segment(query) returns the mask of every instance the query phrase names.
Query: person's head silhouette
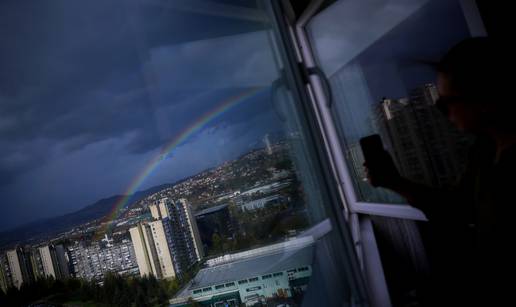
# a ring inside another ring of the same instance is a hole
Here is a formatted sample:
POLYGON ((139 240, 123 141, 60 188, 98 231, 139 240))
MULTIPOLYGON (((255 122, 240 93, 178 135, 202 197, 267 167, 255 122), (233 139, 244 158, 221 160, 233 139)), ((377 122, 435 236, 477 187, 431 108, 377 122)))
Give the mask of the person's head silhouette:
POLYGON ((501 54, 495 54, 492 40, 486 37, 477 37, 464 40, 449 50, 437 65, 438 76, 437 83, 440 97, 436 104, 460 130, 476 133, 494 130, 514 130, 512 115, 513 108, 502 93, 506 90, 502 85, 501 76, 494 71, 500 68, 501 54))

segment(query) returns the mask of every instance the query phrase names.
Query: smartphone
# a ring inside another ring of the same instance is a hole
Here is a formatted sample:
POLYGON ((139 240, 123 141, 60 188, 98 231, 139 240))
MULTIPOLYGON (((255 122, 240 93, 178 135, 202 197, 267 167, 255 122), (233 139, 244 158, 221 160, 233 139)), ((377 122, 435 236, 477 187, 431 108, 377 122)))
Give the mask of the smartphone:
POLYGON ((378 134, 374 134, 360 139, 360 144, 364 157, 366 164, 370 165, 370 166, 374 165, 378 165, 382 163, 385 152, 380 136, 378 134))

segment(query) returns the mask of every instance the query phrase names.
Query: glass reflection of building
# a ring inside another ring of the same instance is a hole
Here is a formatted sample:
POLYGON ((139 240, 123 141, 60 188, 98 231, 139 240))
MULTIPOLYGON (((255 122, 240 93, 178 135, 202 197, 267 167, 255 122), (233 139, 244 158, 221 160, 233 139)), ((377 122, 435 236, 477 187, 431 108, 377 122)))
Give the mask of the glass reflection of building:
POLYGON ((452 184, 457 180, 457 176, 463 167, 464 162, 462 156, 464 139, 459 139, 458 134, 434 106, 438 96, 436 87, 432 84, 426 84, 412 90, 408 98, 392 99, 384 98, 376 108, 374 116, 374 122, 386 147, 390 151, 399 170, 402 175, 414 181, 432 186, 440 186, 452 184))

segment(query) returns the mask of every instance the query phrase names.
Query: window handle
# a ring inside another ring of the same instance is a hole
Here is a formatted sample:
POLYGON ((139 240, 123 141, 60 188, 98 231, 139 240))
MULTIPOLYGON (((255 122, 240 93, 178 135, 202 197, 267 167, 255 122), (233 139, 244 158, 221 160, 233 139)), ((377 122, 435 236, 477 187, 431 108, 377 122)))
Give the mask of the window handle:
POLYGON ((328 108, 331 108, 333 103, 333 97, 331 87, 328 79, 323 71, 319 67, 315 66, 306 69, 307 75, 314 75, 318 76, 321 81, 322 87, 323 90, 326 97, 326 104, 328 108))

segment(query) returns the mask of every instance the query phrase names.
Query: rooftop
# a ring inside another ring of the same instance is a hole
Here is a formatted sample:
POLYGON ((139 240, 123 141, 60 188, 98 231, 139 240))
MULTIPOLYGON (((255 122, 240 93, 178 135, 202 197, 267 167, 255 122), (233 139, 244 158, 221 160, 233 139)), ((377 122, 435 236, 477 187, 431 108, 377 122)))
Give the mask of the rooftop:
POLYGON ((251 277, 259 276, 270 273, 285 271, 290 269, 312 264, 313 254, 313 240, 306 238, 302 238, 261 248, 227 256, 229 256, 230 261, 225 261, 200 270, 192 282, 190 289, 200 288, 226 282, 234 281, 251 277))
POLYGON ((206 215, 209 214, 214 213, 221 210, 226 208, 227 206, 228 208, 228 204, 221 204, 223 205, 219 205, 202 210, 196 213, 195 214, 196 218, 198 216, 206 215))

